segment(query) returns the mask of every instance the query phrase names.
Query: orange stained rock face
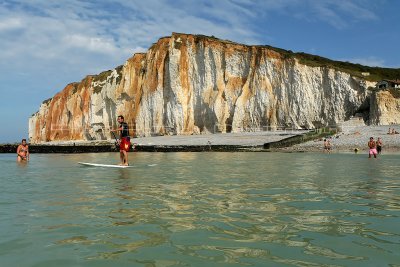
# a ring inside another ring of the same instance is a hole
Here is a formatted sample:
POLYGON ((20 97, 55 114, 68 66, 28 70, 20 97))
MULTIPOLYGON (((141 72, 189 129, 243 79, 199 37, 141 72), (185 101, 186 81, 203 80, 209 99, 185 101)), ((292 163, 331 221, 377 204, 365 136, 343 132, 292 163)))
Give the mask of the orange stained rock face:
POLYGON ((193 117, 191 113, 192 92, 193 91, 190 85, 189 78, 188 73, 189 75, 189 65, 188 67, 189 62, 187 45, 186 43, 193 40, 193 38, 189 37, 192 40, 187 40, 186 36, 182 36, 181 41, 183 45, 180 46, 180 55, 179 66, 180 82, 182 90, 182 97, 181 101, 183 112, 183 116, 184 120, 183 125, 184 126, 183 131, 185 133, 192 133, 194 124, 193 117))
POLYGON ((144 81, 146 86, 145 86, 150 92, 154 92, 158 88, 162 87, 163 83, 165 60, 168 54, 168 50, 169 40, 165 38, 159 40, 147 54, 146 61, 145 76, 146 80, 144 81))
MULTIPOLYGON (((285 123, 284 118, 296 119, 297 114, 288 114, 292 109, 287 103, 299 103, 299 106, 307 106, 307 96, 320 91, 313 91, 309 84, 290 84, 295 82, 308 80, 317 81, 313 86, 320 87, 333 84, 326 90, 330 92, 335 88, 348 88, 359 84, 350 82, 344 85, 338 84, 340 73, 336 73, 333 80, 318 84, 325 73, 307 66, 296 69, 296 60, 268 47, 258 46, 249 46, 205 36, 173 33, 171 37, 160 38, 146 53, 136 54, 127 60, 123 67, 94 76, 88 76, 80 82, 68 85, 30 119, 30 135, 34 142, 60 140, 81 140, 108 137, 95 134, 97 127, 109 128, 116 125, 116 116, 122 114, 135 134, 150 135, 149 129, 155 133, 165 134, 171 128, 178 134, 192 134, 196 131, 210 130, 218 124, 219 129, 228 129, 234 123, 244 128, 259 127, 265 125, 285 123), (289 79, 295 75, 303 75, 302 71, 307 74, 297 81, 289 79), (294 90, 310 90, 303 93, 294 90), (289 97, 298 97, 290 102, 289 97)), ((360 90, 355 90, 354 97, 352 92, 339 99, 354 99, 355 106, 362 102, 362 94, 360 90)), ((344 104, 327 99, 326 103, 335 103, 340 107, 344 104)), ((311 122, 298 121, 299 125, 310 125, 311 122)), ((333 110, 327 104, 327 109, 333 110)), ((322 114, 312 114, 317 117, 322 114)))
POLYGON ((279 60, 283 60, 282 54, 279 53, 279 52, 269 49, 264 49, 266 56, 266 57, 271 58, 277 59, 279 60))
POLYGON ((123 68, 121 72, 121 83, 117 87, 115 91, 115 96, 121 103, 121 105, 117 107, 116 115, 123 115, 130 128, 130 134, 134 134, 136 122, 135 121, 136 116, 139 110, 141 97, 143 93, 143 88, 142 86, 145 74, 145 60, 146 54, 136 54, 127 61, 123 68))
POLYGON ((35 135, 32 141, 43 141, 66 140, 83 140, 86 123, 82 123, 89 112, 90 94, 88 85, 90 85, 91 77, 87 77, 80 83, 73 83, 68 85, 60 92, 56 94, 49 104, 46 113, 42 116, 38 116, 35 124, 36 129, 34 131, 35 135))
POLYGON ((228 90, 232 92, 236 95, 240 92, 247 80, 247 78, 245 77, 227 77, 226 88, 228 90))

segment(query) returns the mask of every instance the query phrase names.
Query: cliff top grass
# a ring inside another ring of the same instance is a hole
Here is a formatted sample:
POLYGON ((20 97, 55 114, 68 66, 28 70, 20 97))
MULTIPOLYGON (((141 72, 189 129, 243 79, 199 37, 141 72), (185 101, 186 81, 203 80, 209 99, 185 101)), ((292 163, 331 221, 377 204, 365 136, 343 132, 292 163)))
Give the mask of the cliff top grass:
MULTIPOLYGON (((362 78, 369 81, 377 81, 385 79, 392 80, 400 79, 400 68, 387 68, 366 66, 359 64, 355 63, 332 60, 327 58, 316 55, 309 54, 302 52, 295 52, 288 50, 267 45, 257 45, 254 47, 266 48, 275 51, 279 53, 285 58, 294 58, 298 59, 301 64, 307 65, 313 67, 325 67, 348 73, 353 76, 362 78), (362 73, 369 73, 369 76, 363 76, 362 73)), ((228 40, 219 39, 214 36, 198 35, 193 35, 198 38, 205 39, 227 43, 240 45, 244 45, 228 40)), ((175 34, 181 34, 179 33, 172 33, 175 34)), ((245 45, 246 46, 252 46, 250 45, 245 45)))
POLYGON ((262 47, 278 52, 286 58, 294 58, 298 59, 300 63, 308 66, 315 67, 325 67, 348 73, 353 76, 362 78, 369 81, 377 81, 385 79, 392 80, 400 79, 400 69, 390 68, 375 67, 367 66, 355 63, 332 60, 327 58, 316 55, 309 54, 302 52, 295 52, 267 45, 261 46, 262 47), (365 76, 361 73, 369 73, 369 76, 365 76))
POLYGON ((45 99, 43 102, 42 100, 42 104, 46 104, 50 103, 50 102, 53 98, 54 97, 49 97, 51 98, 45 99))
MULTIPOLYGON (((106 70, 108 71, 104 71, 97 75, 93 75, 93 81, 95 82, 99 82, 99 84, 98 85, 94 87, 94 93, 99 93, 102 91, 103 85, 100 84, 102 83, 107 80, 107 79, 111 74, 113 70, 106 70)), ((119 65, 121 66, 118 66, 114 69, 117 71, 118 77, 116 78, 116 82, 118 85, 122 77, 121 76, 123 65, 119 65)))
POLYGON ((377 81, 385 79, 394 80, 400 78, 400 68, 396 69, 392 68, 372 67, 354 63, 333 60, 315 55, 308 54, 300 52, 301 53, 293 53, 294 57, 298 58, 300 63, 311 66, 320 67, 326 67, 335 69, 344 72, 351 74, 353 76, 359 77, 371 81, 377 81), (362 73, 369 73, 369 76, 363 76, 362 73))

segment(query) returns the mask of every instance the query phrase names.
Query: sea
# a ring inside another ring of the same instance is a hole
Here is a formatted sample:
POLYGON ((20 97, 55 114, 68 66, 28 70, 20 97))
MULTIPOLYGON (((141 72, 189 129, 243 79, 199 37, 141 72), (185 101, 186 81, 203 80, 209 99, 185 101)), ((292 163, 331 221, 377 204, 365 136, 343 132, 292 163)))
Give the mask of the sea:
POLYGON ((119 162, 119 153, 69 154, 32 154, 29 163, 17 163, 15 154, 0 154, 0 266, 142 266, 147 267, 166 266, 400 266, 400 154, 384 154, 375 159, 369 159, 365 153, 332 153, 229 152, 161 153, 131 152, 129 158, 132 168, 122 169, 80 166, 78 162, 114 164, 119 162))

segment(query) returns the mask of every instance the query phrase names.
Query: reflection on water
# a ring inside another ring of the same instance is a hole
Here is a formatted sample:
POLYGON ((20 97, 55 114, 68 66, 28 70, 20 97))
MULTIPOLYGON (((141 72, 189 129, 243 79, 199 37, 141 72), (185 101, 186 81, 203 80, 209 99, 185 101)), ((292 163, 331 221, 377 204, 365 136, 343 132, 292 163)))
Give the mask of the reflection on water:
POLYGON ((73 265, 96 266, 211 266, 219 265, 236 266, 294 265, 299 266, 383 266, 400 264, 400 232, 399 228, 400 202, 399 155, 384 155, 378 160, 368 160, 362 155, 342 154, 224 153, 138 153, 131 156, 135 169, 109 169, 81 167, 75 163, 81 161, 112 163, 118 160, 113 153, 75 155, 35 155, 24 169, 4 155, 0 159, 1 168, 7 170, 1 178, 4 190, 0 195, 1 216, 0 255, 4 264, 24 266, 69 266, 73 265), (34 255, 29 258, 17 257, 22 254, 34 255))

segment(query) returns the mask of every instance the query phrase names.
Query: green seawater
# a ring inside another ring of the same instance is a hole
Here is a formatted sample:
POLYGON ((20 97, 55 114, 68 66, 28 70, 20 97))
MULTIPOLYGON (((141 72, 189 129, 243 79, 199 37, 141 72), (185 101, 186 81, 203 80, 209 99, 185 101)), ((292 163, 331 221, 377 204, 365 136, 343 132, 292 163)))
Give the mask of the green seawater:
POLYGON ((366 154, 270 153, 245 152, 229 153, 204 152, 200 153, 130 153, 130 160, 134 167, 127 169, 116 169, 79 166, 78 161, 110 164, 118 162, 118 153, 80 154, 32 154, 30 163, 17 165, 14 154, 0 154, 0 266, 7 266, 196 266, 400 266, 400 155, 383 155, 377 159, 368 159, 366 154))

